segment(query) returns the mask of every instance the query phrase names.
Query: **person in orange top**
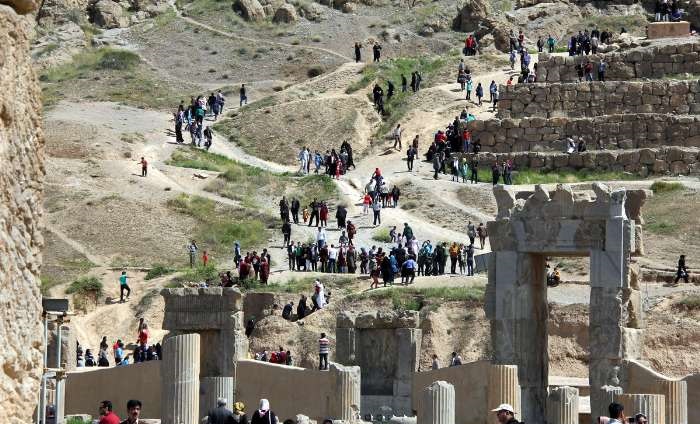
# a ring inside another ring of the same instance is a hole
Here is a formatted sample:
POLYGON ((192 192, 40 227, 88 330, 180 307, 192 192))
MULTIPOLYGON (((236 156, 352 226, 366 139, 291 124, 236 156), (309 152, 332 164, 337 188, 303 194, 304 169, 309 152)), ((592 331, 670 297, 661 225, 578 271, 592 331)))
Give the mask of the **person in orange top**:
POLYGON ((204 251, 203 253, 202 262, 203 260, 203 265, 206 267, 208 263, 209 257, 207 251, 204 251))
POLYGON ((368 214, 369 206, 371 205, 372 201, 371 196, 367 193, 366 193, 363 198, 363 214, 366 215, 368 214))

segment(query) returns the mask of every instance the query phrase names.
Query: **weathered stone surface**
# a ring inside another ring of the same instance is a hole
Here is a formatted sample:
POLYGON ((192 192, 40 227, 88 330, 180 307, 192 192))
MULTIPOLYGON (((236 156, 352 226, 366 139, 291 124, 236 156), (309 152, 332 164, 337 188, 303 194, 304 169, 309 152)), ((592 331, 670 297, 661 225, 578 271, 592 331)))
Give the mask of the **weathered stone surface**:
POLYGON ((0 54, 2 58, 0 78, 0 137, 2 147, 0 151, 0 244, 0 284, 3 294, 0 300, 3 318, 0 327, 0 388, 0 422, 14 424, 31 422, 37 401, 42 362, 42 329, 40 323, 41 310, 39 280, 43 239, 41 234, 44 168, 44 140, 41 128, 41 105, 38 87, 29 54, 30 33, 34 24, 34 17, 18 15, 33 10, 34 2, 10 2, 11 6, 0 5, 0 54))
POLYGON ((296 23, 298 20, 298 15, 293 5, 285 3, 275 11, 273 18, 273 22, 278 23, 296 23))
POLYGON ((547 400, 547 423, 555 424, 579 424, 579 392, 577 388, 573 387, 564 386, 550 389, 547 400))
POLYGON ((90 5, 89 10, 90 16, 93 23, 98 26, 107 29, 128 27, 129 23, 129 18, 122 6, 118 3, 111 0, 98 0, 90 5))
POLYGON ((264 10, 262 6, 258 0, 235 0, 232 6, 234 11, 240 14, 245 20, 252 21, 260 21, 265 18, 265 14, 264 10))

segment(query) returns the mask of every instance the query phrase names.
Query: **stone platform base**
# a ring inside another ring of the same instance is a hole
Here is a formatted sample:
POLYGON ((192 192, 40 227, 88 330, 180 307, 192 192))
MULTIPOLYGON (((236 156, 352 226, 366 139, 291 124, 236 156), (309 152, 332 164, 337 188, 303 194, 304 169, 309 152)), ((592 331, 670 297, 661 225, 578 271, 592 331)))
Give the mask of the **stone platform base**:
POLYGON ((687 37, 690 33, 690 24, 686 21, 682 21, 680 22, 656 22, 648 24, 647 29, 647 38, 651 39, 673 37, 687 37))

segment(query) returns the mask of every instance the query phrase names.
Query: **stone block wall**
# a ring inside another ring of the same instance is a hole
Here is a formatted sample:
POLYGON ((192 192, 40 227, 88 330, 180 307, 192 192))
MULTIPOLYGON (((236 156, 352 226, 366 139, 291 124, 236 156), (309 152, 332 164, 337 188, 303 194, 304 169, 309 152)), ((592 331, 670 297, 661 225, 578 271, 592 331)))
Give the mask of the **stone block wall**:
POLYGON ((553 151, 562 152, 565 147, 565 140, 569 137, 582 137, 586 142, 589 149, 595 149, 600 143, 606 149, 627 149, 668 146, 700 147, 700 116, 690 115, 681 116, 670 114, 621 114, 619 115, 605 115, 585 118, 573 117, 555 117, 551 118, 533 117, 518 119, 491 119, 483 121, 474 121, 469 124, 475 140, 480 140, 483 151, 499 153, 525 151, 553 151))
POLYGON ((695 148, 669 147, 622 150, 602 150, 568 154, 562 153, 528 152, 502 153, 478 153, 477 158, 480 167, 490 167, 495 163, 502 163, 509 159, 513 161, 515 173, 520 169, 527 169, 538 171, 582 170, 597 171, 615 171, 635 173, 644 176, 651 174, 668 175, 695 175, 700 174, 700 149, 695 148))
POLYGON ((497 117, 502 118, 519 118, 535 116, 548 117, 566 116, 585 117, 612 114, 655 113, 684 114, 696 114, 700 112, 700 84, 696 80, 684 81, 662 80, 658 81, 622 82, 617 81, 551 84, 517 84, 510 86, 500 86, 499 90, 501 95, 497 117))
POLYGON ((621 52, 606 53, 586 56, 553 56, 546 53, 539 54, 538 75, 539 81, 552 83, 561 82, 574 82, 579 80, 575 69, 576 64, 585 64, 588 60, 594 64, 594 70, 597 70, 597 65, 603 58, 607 63, 606 80, 613 81, 627 81, 637 78, 662 78, 667 75, 683 73, 700 73, 700 42, 695 38, 689 38, 681 42, 660 45, 656 44, 646 47, 641 47, 621 52))
POLYGON ((0 422, 14 424, 31 422, 37 403, 42 364, 42 335, 39 280, 43 239, 41 234, 44 168, 44 141, 41 129, 41 109, 40 92, 32 66, 29 50, 34 24, 32 13, 38 5, 32 0, 5 0, 0 5, 0 136, 0 238, 0 276, 2 320, 0 327, 0 414, 0 422))

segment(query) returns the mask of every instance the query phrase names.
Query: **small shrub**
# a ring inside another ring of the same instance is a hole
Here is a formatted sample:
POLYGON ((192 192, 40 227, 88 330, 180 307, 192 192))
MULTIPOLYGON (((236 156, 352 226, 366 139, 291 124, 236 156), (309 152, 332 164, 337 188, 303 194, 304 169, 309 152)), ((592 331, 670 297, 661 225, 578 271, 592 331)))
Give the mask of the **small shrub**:
POLYGON ((313 78, 323 74, 324 73, 324 69, 322 67, 318 66, 314 66, 310 68, 309 68, 307 72, 307 75, 309 78, 313 78))
POLYGON ((156 265, 150 269, 147 273, 144 279, 149 280, 165 275, 175 272, 175 270, 171 268, 164 266, 160 265, 156 265))
POLYGON ((66 294, 88 295, 92 296, 99 297, 103 294, 103 286, 101 282, 95 277, 83 277, 79 279, 72 282, 66 290, 66 294))
POLYGON ((677 182, 655 181, 651 186, 652 191, 656 194, 661 193, 671 192, 678 191, 684 189, 684 184, 677 182))
POLYGON ((218 280, 218 271, 213 264, 210 263, 206 266, 201 265, 194 268, 190 268, 186 269, 183 273, 175 277, 172 281, 179 282, 203 282, 201 281, 213 282, 218 280))
POLYGON ((122 70, 129 70, 139 63, 140 58, 137 54, 130 51, 124 50, 104 49, 97 65, 97 69, 122 70))
POLYGON ((389 229, 387 228, 380 228, 373 234, 372 239, 376 241, 387 243, 393 242, 392 241, 392 239, 389 233, 389 229))

